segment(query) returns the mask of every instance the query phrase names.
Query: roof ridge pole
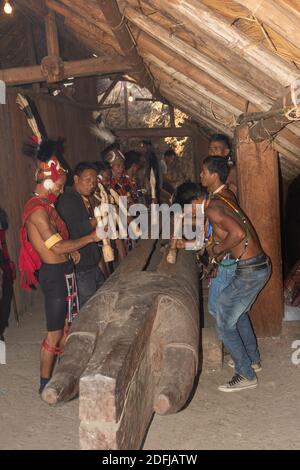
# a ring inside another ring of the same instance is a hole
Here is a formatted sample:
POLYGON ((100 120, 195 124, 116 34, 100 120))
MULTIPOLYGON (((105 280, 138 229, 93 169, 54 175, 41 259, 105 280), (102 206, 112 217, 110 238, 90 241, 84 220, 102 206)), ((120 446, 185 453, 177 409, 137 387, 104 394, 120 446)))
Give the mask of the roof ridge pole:
POLYGON ((118 43, 121 49, 135 69, 135 71, 131 74, 136 81, 148 89, 154 95, 156 91, 154 82, 149 72, 145 66, 142 59, 138 53, 135 42, 127 23, 127 19, 121 13, 116 0, 98 0, 97 2, 102 12, 105 19, 111 28, 118 43))

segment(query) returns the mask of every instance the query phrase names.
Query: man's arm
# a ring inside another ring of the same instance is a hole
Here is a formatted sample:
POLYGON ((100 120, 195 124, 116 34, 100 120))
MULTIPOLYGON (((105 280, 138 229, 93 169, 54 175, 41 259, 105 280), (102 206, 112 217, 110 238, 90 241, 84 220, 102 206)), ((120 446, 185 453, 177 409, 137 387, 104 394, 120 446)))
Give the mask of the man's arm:
POLYGON ((214 224, 223 231, 228 233, 223 241, 217 244, 213 245, 212 254, 218 256, 224 252, 229 251, 238 245, 244 240, 245 236, 245 231, 237 221, 232 217, 226 213, 220 208, 216 206, 212 206, 214 207, 210 207, 206 210, 206 214, 211 223, 214 224))
MULTIPOLYGON (((78 250, 83 247, 90 243, 97 242, 99 241, 99 239, 94 231, 90 234, 85 236, 78 239, 72 240, 61 240, 54 244, 50 249, 53 253, 58 254, 68 254, 78 250)), ((32 224, 34 225, 42 239, 45 242, 51 238, 55 233, 50 223, 49 218, 47 214, 43 209, 39 209, 32 214, 29 219, 32 224)))

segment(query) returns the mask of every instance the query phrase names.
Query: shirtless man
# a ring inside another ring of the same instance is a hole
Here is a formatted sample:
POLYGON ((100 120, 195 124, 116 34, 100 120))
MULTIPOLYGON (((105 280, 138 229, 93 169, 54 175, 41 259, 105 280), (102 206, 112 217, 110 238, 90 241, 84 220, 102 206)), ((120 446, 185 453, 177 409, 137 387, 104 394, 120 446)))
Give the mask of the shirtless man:
MULTIPOLYGON (((236 204, 238 203, 235 195, 228 187, 228 167, 223 156, 219 157, 208 157, 204 162, 201 174, 201 179, 203 186, 208 187, 205 185, 209 182, 211 189, 206 188, 211 192, 211 196, 218 194, 236 204), (219 173, 215 173, 215 166, 219 167, 219 173), (221 157, 223 163, 220 168, 220 161, 221 157)), ((218 297, 221 292, 235 275, 236 270, 236 266, 229 257, 229 253, 222 259, 222 264, 218 266, 216 265, 210 272, 210 280, 208 300, 208 312, 215 317, 216 305, 218 297)), ((206 231, 208 239, 212 237, 212 223, 208 220, 206 220, 206 231)), ((228 365, 232 366, 232 361, 230 360, 228 365)))
POLYGON ((220 265, 225 254, 230 254, 232 263, 236 264, 236 270, 234 275, 219 294, 215 303, 216 309, 214 313, 218 335, 233 359, 236 372, 232 379, 224 385, 219 386, 219 390, 226 392, 239 391, 256 387, 258 383, 254 368, 259 369, 260 359, 256 339, 250 321, 248 313, 257 296, 265 285, 270 275, 270 261, 263 251, 260 242, 253 226, 237 204, 217 191, 226 180, 228 168, 225 160, 221 157, 208 157, 217 159, 218 163, 214 161, 214 171, 209 171, 209 159, 205 160, 201 176, 202 184, 207 187, 210 197, 205 199, 204 194, 195 191, 193 195, 189 194, 188 199, 181 196, 181 203, 194 205, 201 204, 205 200, 205 214, 212 227, 211 243, 208 249, 212 263, 220 265))
MULTIPOLYGON (((52 151, 51 157, 45 160, 47 153, 43 154, 43 146, 38 156, 40 160, 36 175, 36 185, 33 196, 25 205, 23 215, 22 240, 20 257, 21 277, 24 288, 30 289, 30 284, 36 284, 35 274, 32 261, 35 261, 35 268, 39 269, 38 278, 44 296, 47 328, 47 335, 42 345, 41 352, 40 383, 40 394, 51 377, 55 357, 60 351, 60 345, 63 335, 67 311, 67 297, 69 293, 67 287, 67 274, 71 283, 74 282, 74 273, 73 262, 79 262, 79 255, 78 250, 91 243, 100 241, 94 231, 80 239, 68 240, 68 233, 65 225, 55 209, 54 204, 59 196, 63 191, 66 180, 66 173, 52 151)), ((54 148, 50 141, 47 145, 54 148)))

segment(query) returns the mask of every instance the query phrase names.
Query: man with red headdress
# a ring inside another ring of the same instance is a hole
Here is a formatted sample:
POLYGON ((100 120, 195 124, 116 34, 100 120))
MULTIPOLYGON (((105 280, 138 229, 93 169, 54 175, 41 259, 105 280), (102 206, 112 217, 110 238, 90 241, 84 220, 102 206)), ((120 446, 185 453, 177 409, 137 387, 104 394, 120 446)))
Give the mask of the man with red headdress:
POLYGON ((38 167, 36 173, 36 185, 33 196, 27 202, 24 208, 21 235, 21 250, 19 264, 21 275, 21 286, 28 290, 37 285, 37 276, 44 296, 47 327, 47 335, 42 345, 41 354, 41 365, 40 394, 50 379, 54 363, 55 356, 59 354, 66 320, 70 322, 72 315, 78 306, 73 262, 79 262, 78 250, 90 243, 100 241, 94 232, 75 240, 68 240, 68 232, 65 224, 59 216, 54 205, 58 197, 63 191, 66 180, 66 171, 62 166, 57 157, 57 142, 49 140, 39 142, 36 155, 38 162, 38 167))

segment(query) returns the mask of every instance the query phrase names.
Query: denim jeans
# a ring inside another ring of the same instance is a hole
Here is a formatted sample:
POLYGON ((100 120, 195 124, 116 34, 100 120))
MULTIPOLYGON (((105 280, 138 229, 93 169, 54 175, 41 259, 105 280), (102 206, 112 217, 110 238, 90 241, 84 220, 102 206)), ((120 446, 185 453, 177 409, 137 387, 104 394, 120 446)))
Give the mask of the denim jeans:
POLYGON ((97 266, 87 271, 81 272, 76 272, 77 285, 79 298, 80 310, 86 302, 94 295, 97 290, 101 287, 105 280, 104 276, 102 272, 98 266, 97 266))
POLYGON ((215 293, 219 286, 219 292, 211 303, 214 316, 216 320, 216 327, 219 338, 223 342, 226 349, 230 354, 235 364, 236 372, 250 380, 256 376, 250 364, 259 362, 259 354, 256 340, 249 317, 248 313, 257 296, 264 286, 269 278, 271 270, 270 266, 266 265, 263 269, 256 270, 245 268, 236 270, 229 281, 229 271, 225 280, 225 273, 220 272, 223 276, 223 285, 221 289, 219 284, 215 289, 215 293), (228 281, 226 286, 224 281, 228 281))
POLYGON ((223 290, 229 285, 233 278, 235 274, 236 270, 236 264, 232 264, 232 260, 223 260, 222 263, 225 266, 219 266, 216 277, 212 279, 210 285, 209 289, 208 302, 208 310, 210 314, 214 317, 216 317, 216 313, 217 301, 218 297, 223 290))

